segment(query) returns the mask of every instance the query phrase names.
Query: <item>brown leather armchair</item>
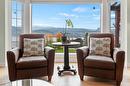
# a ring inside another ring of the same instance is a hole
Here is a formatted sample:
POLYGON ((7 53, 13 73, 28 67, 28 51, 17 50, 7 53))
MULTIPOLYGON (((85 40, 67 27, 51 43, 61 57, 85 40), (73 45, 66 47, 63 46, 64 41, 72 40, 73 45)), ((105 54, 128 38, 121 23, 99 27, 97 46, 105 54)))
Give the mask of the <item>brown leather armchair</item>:
POLYGON ((111 56, 110 57, 95 55, 89 55, 90 48, 86 46, 78 48, 76 52, 77 52, 77 56, 78 68, 79 75, 81 80, 83 80, 84 75, 88 76, 92 76, 102 78, 114 80, 116 81, 117 86, 120 86, 122 79, 123 75, 124 63, 125 57, 125 53, 124 51, 119 49, 120 48, 114 48, 114 38, 113 34, 90 34, 89 37, 89 42, 91 37, 98 38, 109 37, 111 39, 110 48, 111 52, 111 56))
POLYGON ((20 35, 20 44, 19 46, 21 47, 13 49, 9 51, 7 51, 7 59, 8 65, 9 77, 10 81, 12 81, 20 79, 26 79, 35 78, 43 76, 48 76, 48 81, 51 81, 52 75, 53 75, 54 63, 55 50, 53 48, 49 47, 45 47, 44 52, 44 56, 37 56, 23 57, 23 49, 24 43, 23 45, 24 41, 23 42, 24 38, 28 38, 32 39, 37 38, 44 38, 44 35, 42 34, 22 34, 24 35, 20 35))

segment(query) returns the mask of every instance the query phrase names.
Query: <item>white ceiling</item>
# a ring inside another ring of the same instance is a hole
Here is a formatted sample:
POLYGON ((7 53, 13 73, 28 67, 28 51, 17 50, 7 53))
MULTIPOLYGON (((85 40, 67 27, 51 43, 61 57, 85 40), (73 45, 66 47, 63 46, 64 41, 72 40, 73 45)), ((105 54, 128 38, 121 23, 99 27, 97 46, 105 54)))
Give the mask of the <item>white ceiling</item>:
MULTIPOLYGON (((92 3, 102 3, 102 0, 18 0, 18 1, 26 3, 26 2, 37 3, 64 3, 71 4, 76 3, 80 4, 81 2, 81 4, 92 3)), ((106 0, 110 2, 116 1, 114 0, 106 0)))
POLYGON ((102 1, 100 0, 30 0, 33 2, 86 2, 91 3, 89 2, 93 3, 97 2, 95 3, 100 2, 102 1))

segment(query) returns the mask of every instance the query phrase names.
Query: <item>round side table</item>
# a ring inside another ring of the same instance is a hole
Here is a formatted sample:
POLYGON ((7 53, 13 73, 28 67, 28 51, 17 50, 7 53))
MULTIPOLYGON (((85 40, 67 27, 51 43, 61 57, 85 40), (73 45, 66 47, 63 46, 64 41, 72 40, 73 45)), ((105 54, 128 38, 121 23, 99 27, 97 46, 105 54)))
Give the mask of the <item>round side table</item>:
POLYGON ((63 46, 64 48, 64 66, 65 67, 61 68, 58 66, 57 68, 59 72, 58 71, 58 75, 62 75, 60 74, 65 71, 70 71, 74 73, 75 76, 76 72, 77 74, 76 69, 74 69, 73 65, 72 68, 70 67, 69 62, 69 51, 68 53, 69 46, 76 46, 81 44, 78 42, 73 42, 67 43, 57 42, 55 43, 51 43, 55 46, 63 46))

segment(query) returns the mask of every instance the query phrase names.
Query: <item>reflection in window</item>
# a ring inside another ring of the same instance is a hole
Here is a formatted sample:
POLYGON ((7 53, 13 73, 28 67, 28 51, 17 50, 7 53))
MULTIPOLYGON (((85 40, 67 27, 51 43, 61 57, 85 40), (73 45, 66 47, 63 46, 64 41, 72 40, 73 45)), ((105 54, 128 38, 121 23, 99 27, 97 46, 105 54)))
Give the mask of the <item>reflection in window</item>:
POLYGON ((110 29, 111 33, 115 34, 115 11, 111 11, 111 24, 110 29))

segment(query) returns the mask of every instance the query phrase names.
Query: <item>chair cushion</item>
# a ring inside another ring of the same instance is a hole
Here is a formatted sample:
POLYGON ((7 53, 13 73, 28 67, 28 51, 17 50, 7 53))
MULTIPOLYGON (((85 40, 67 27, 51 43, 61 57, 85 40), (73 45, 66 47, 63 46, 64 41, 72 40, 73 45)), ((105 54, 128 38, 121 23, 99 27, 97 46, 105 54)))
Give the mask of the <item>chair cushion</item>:
POLYGON ((115 63, 113 59, 109 57, 102 56, 98 56, 90 55, 91 56, 87 56, 84 61, 84 66, 89 67, 95 68, 106 69, 115 69, 115 63))
POLYGON ((44 39, 42 38, 36 39, 32 39, 24 38, 24 49, 23 56, 39 56, 37 55, 41 56, 39 55, 44 55, 44 39))
POLYGON ((22 69, 31 68, 35 68, 47 66, 47 59, 43 56, 33 56, 31 57, 22 57, 17 61, 16 66, 17 69, 22 69))
POLYGON ((105 38, 90 38, 90 45, 89 43, 90 47, 90 55, 98 55, 107 56, 111 56, 111 55, 110 51, 111 53, 110 48, 111 39, 107 37, 103 37, 105 38))

